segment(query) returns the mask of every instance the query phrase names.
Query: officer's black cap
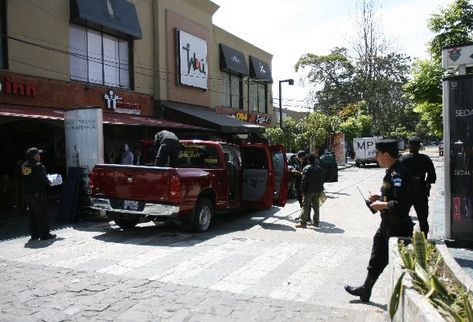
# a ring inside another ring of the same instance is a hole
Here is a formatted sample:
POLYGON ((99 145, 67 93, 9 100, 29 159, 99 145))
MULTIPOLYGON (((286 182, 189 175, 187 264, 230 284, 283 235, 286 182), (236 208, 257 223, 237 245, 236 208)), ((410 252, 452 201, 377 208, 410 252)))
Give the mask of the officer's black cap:
POLYGON ((382 152, 394 151, 398 151, 398 141, 394 139, 384 139, 384 140, 377 141, 375 145, 377 151, 378 150, 382 152))
POLYGON ((414 136, 410 137, 408 141, 409 143, 409 145, 413 145, 420 146, 421 142, 421 139, 417 136, 414 136))
POLYGON ((306 157, 306 152, 303 150, 301 150, 297 152, 297 156, 300 157, 306 157))
POLYGON ((26 155, 28 159, 32 159, 34 155, 36 155, 38 153, 43 153, 43 150, 41 150, 35 147, 33 147, 29 148, 26 152, 26 155))

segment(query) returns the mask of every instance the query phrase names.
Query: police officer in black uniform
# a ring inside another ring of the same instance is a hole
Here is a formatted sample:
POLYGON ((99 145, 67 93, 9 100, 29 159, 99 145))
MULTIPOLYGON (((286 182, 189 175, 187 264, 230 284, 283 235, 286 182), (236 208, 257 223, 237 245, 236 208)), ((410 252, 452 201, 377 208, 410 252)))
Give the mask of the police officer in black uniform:
POLYGON ((409 139, 409 147, 410 153, 401 158, 401 162, 406 168, 409 174, 411 180, 412 202, 418 218, 420 229, 424 234, 426 238, 429 231, 428 218, 429 209, 428 204, 428 199, 430 192, 431 184, 436 183, 436 172, 432 161, 428 155, 418 153, 421 145, 421 138, 414 136, 409 139))
POLYGON ((402 164, 398 161, 398 144, 396 140, 383 140, 376 143, 376 159, 379 165, 387 169, 381 189, 381 195, 371 194, 369 198, 370 206, 381 213, 381 222, 377 231, 374 235, 371 256, 368 267, 368 275, 363 285, 357 287, 346 285, 345 290, 352 295, 360 297, 361 301, 365 302, 369 301, 372 288, 380 275, 388 264, 388 248, 389 238, 393 236, 408 237, 412 236, 414 225, 409 215, 409 210, 411 203, 409 193, 409 185, 406 170, 402 164))
POLYGON ((45 168, 41 162, 40 163, 42 150, 33 147, 28 149, 26 153, 27 161, 21 165, 21 170, 22 188, 24 201, 29 217, 29 227, 31 240, 41 239, 42 240, 52 239, 56 237, 56 235, 49 232, 49 224, 47 212, 47 200, 46 187, 52 185, 48 178, 47 179, 45 168))

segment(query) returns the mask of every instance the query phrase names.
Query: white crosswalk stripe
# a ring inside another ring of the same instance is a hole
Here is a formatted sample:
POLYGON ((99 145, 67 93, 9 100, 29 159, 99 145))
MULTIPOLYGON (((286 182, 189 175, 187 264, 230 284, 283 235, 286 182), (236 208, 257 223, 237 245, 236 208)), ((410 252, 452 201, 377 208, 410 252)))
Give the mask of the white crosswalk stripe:
POLYGON ((281 286, 268 295, 273 298, 298 301, 303 302, 308 301, 310 298, 325 281, 324 277, 327 277, 327 269, 335 271, 337 267, 348 254, 349 250, 347 248, 333 247, 328 247, 311 255, 312 259, 307 262, 298 270, 287 278, 280 284, 281 286))
POLYGON ((217 283, 211 286, 210 289, 216 290, 227 291, 237 293, 242 293, 247 289, 254 285, 257 281, 273 270, 285 261, 287 260, 299 250, 304 247, 304 244, 296 243, 290 244, 281 244, 274 247, 267 252, 257 257, 239 269, 230 274, 217 283))

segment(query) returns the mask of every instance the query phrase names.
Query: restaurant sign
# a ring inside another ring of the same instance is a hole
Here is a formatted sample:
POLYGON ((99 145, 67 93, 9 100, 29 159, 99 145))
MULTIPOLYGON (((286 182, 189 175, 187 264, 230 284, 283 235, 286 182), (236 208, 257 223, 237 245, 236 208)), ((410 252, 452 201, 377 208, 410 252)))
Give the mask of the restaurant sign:
POLYGON ((123 98, 118 95, 112 90, 108 90, 104 95, 105 102, 108 109, 112 109, 114 112, 127 114, 131 114, 140 115, 141 113, 141 105, 137 103, 125 102, 123 98))

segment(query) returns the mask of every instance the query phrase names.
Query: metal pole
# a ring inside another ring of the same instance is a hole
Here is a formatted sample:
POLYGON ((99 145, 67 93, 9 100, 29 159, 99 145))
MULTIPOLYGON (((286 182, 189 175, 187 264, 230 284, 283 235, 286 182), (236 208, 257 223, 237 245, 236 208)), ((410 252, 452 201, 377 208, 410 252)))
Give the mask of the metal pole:
POLYGON ((281 91, 281 87, 282 81, 279 81, 279 113, 280 121, 279 119, 280 125, 281 130, 283 130, 283 121, 282 117, 283 115, 282 110, 282 106, 281 91))

